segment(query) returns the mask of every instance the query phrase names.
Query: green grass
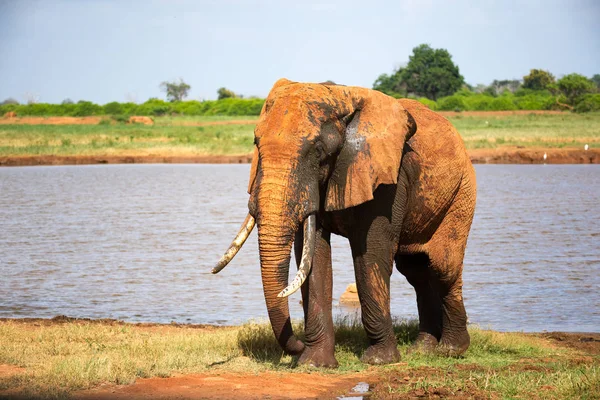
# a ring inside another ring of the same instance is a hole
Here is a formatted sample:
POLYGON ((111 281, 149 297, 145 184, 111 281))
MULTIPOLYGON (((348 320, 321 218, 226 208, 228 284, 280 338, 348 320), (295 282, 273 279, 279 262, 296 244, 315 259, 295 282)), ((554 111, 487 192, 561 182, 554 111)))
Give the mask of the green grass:
POLYGON ((228 116, 217 115, 213 116, 174 116, 154 117, 155 125, 161 125, 165 126, 169 125, 185 123, 207 123, 211 122, 232 121, 237 121, 242 120, 247 121, 254 120, 258 120, 258 116, 228 116))
MULTIPOLYGON (((23 367, 25 371, 12 376, 0 377, 0 398, 3 390, 16 390, 26 396, 53 398, 69 396, 73 391, 91 388, 104 383, 130 384, 140 377, 167 377, 177 373, 213 373, 232 372, 248 374, 270 371, 294 373, 300 371, 338 376, 362 371, 376 377, 374 398, 396 398, 401 395, 476 393, 488 398, 540 397, 545 398, 598 398, 600 394, 600 359, 596 356, 585 355, 552 345, 546 340, 530 335, 471 329, 472 345, 462 358, 450 358, 407 352, 417 333, 417 324, 413 321, 395 321, 394 327, 403 359, 399 364, 370 368, 358 360, 368 344, 361 324, 354 319, 336 321, 336 356, 340 364, 338 370, 316 370, 297 366, 295 358, 283 354, 274 339, 270 326, 266 324, 250 323, 240 327, 222 328, 196 328, 188 326, 141 326, 92 322, 40 323, 13 321, 0 321, 0 363, 23 367)), ((295 331, 300 332, 303 328, 296 323, 295 331)))
POLYGON ((145 154, 162 155, 229 154, 246 154, 252 150, 254 125, 177 126, 155 126, 116 124, 112 125, 100 124, 98 125, 0 125, 0 156, 53 155, 141 155, 145 154))
MULTIPOLYGON (((217 155, 246 154, 252 152, 254 124, 189 126, 191 124, 204 124, 217 121, 256 120, 256 117, 215 117, 165 117, 155 118, 155 126, 103 122, 93 125, 0 125, 0 156, 35 156, 52 155, 67 156, 130 155, 187 156, 212 154, 217 155)), ((449 118, 461 134, 468 149, 509 147, 542 148, 579 148, 586 144, 593 148, 600 148, 600 113, 580 114, 565 113, 560 115, 513 115, 497 117, 470 117, 461 115, 449 118)))
POLYGON ((593 148, 600 148, 600 113, 581 114, 566 113, 558 115, 515 115, 496 117, 475 117, 461 116, 449 117, 449 119, 459 131, 468 149, 483 148, 494 148, 506 146, 540 147, 549 148, 582 147, 586 144, 593 148))

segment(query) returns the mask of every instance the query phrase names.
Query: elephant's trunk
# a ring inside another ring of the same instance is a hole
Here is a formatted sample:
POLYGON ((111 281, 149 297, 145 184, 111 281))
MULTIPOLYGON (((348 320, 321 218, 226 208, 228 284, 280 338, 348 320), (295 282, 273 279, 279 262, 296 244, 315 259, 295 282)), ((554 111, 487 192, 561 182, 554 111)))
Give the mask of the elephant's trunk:
POLYGON ((294 355, 300 354, 304 350, 304 345, 294 334, 291 323, 287 297, 278 297, 279 293, 287 287, 291 252, 291 248, 295 232, 299 224, 291 210, 289 200, 285 194, 287 190, 287 179, 281 175, 277 178, 264 177, 261 183, 258 204, 259 215, 257 219, 262 281, 265 299, 269 317, 275 337, 286 353, 294 355))

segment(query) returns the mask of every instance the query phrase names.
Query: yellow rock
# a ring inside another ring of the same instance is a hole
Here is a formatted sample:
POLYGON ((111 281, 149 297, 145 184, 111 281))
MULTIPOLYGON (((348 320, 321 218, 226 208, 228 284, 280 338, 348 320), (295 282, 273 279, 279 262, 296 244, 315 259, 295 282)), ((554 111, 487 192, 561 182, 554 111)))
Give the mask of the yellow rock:
POLYGON ((356 285, 355 283, 350 283, 352 284, 349 284, 345 292, 341 295, 340 300, 340 304, 346 305, 357 306, 360 304, 358 295, 356 285))

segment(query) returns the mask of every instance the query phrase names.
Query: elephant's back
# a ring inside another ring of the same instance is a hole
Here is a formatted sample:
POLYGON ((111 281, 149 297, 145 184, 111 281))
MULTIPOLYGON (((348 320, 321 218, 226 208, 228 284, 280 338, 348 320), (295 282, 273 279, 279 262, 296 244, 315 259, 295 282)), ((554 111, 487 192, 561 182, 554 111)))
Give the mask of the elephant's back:
POLYGON ((417 126, 416 134, 407 142, 408 146, 402 160, 401 171, 407 186, 407 211, 403 224, 403 239, 410 240, 413 236, 422 238, 432 235, 440 222, 439 218, 448 210, 462 187, 469 182, 474 182, 474 171, 460 135, 448 120, 414 100, 400 99, 401 103, 414 118, 417 126))
POLYGON ((422 157, 433 158, 437 162, 447 162, 453 164, 469 160, 462 138, 458 132, 454 127, 446 118, 430 109, 418 101, 409 99, 399 99, 398 101, 411 115, 415 121, 417 128, 416 132, 408 142, 412 149, 422 157))

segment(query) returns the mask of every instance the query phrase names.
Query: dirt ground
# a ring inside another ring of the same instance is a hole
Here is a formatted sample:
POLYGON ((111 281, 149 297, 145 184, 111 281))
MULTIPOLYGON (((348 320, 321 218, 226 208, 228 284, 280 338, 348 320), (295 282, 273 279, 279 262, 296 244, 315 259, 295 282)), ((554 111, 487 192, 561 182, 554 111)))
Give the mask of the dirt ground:
POLYGON ((144 163, 184 163, 221 164, 244 163, 250 163, 252 159, 252 154, 246 154, 244 155, 208 155, 186 156, 168 156, 146 155, 109 155, 89 156, 85 155, 71 156, 42 155, 40 156, 0 156, 0 166, 22 166, 45 165, 76 165, 99 164, 121 164, 144 163))
POLYGON ((300 373, 279 373, 269 372, 247 375, 227 373, 201 374, 183 375, 166 378, 160 378, 138 379, 135 384, 127 386, 108 386, 86 391, 74 393, 73 398, 88 400, 121 399, 223 399, 329 399, 348 394, 357 383, 364 381, 372 381, 370 374, 366 373, 349 375, 331 375, 300 373))
POLYGON ((0 125, 6 124, 27 125, 97 125, 102 119, 102 117, 95 116, 81 117, 17 117, 19 116, 11 118, 0 118, 0 125))
POLYGON ((532 148, 502 147, 494 149, 474 149, 468 150, 471 160, 475 164, 600 164, 600 149, 591 149, 587 150, 581 149, 554 149, 532 148), (544 154, 548 155, 544 161, 544 154))
MULTIPOLYGON (((71 398, 89 400, 120 399, 334 399, 340 396, 352 397, 352 389, 360 382, 368 382, 370 391, 374 392, 378 398, 447 398, 458 399, 489 398, 489 394, 474 386, 467 385, 468 390, 455 393, 447 393, 440 389, 435 392, 428 392, 418 389, 400 397, 397 393, 392 396, 386 390, 386 382, 407 384, 421 380, 434 372, 430 367, 406 368, 400 372, 392 370, 383 373, 380 369, 372 368, 360 373, 340 375, 336 374, 288 372, 270 372, 241 374, 220 371, 198 374, 176 375, 166 378, 157 378, 137 379, 133 385, 118 385, 108 384, 88 390, 73 392, 71 398)), ((567 347, 588 354, 581 360, 600 354, 600 333, 577 333, 549 332, 530 334, 545 339, 557 347, 567 347)), ((26 325, 48 325, 72 322, 77 319, 60 316, 52 319, 24 319, 11 321, 21 321, 26 325)), ((25 368, 0 364, 0 379, 28 372, 25 368)), ((104 324, 126 324, 115 320, 80 320, 83 321, 104 324)), ((14 393, 0 391, 0 398, 20 398, 14 393)), ((226 327, 216 327, 204 325, 190 326, 201 329, 229 329, 226 327)), ((163 324, 134 324, 145 327, 160 329, 163 324)), ((524 370, 536 367, 525 362, 523 366, 524 370)), ((465 369, 471 368, 469 364, 458 367, 465 369)), ((408 366, 401 362, 396 365, 408 366)))
MULTIPOLYGON (((0 157, 0 166, 64 165, 105 164, 156 163, 210 163, 214 164, 233 163, 250 163, 252 159, 252 154, 244 154, 240 155, 211 155, 177 156, 139 155, 107 155, 89 156, 85 155, 73 156, 42 155, 24 156, 8 156, 0 157)), ((590 149, 586 151, 582 149, 540 149, 532 148, 522 149, 511 147, 504 148, 468 150, 473 164, 600 164, 600 149, 590 149), (542 159, 544 154, 548 154, 546 160, 542 159)))

